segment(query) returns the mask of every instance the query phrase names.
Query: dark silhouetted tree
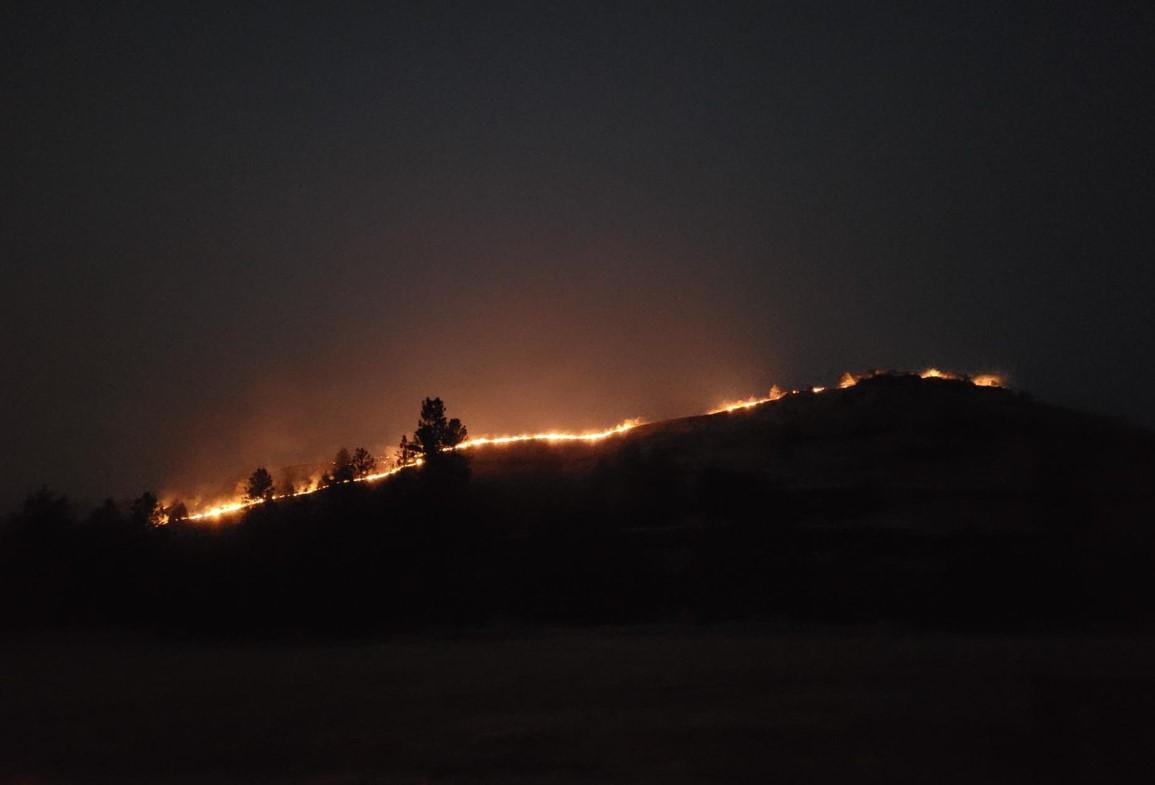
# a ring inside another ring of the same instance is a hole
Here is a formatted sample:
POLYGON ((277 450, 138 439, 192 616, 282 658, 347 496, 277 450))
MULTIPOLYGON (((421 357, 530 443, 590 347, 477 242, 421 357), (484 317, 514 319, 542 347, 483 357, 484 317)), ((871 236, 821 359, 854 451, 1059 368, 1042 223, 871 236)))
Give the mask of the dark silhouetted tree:
POLYGON ((331 478, 333 484, 347 483, 353 480, 356 475, 353 464, 353 460, 349 452, 346 448, 342 447, 337 453, 333 461, 332 467, 331 478))
POLYGON ((189 515, 187 507, 183 502, 178 500, 165 509, 165 520, 167 524, 178 524, 187 521, 189 515))
POLYGON ((124 519, 118 506, 112 498, 107 498, 88 515, 88 524, 100 532, 116 531, 124 525, 124 519))
POLYGON ((293 496, 300 490, 307 490, 307 481, 299 487, 296 483, 293 470, 286 469, 282 471, 280 480, 276 484, 278 495, 285 496, 293 496))
POLYGON ((414 436, 418 451, 427 462, 438 457, 444 451, 457 446, 467 437, 467 430, 456 417, 447 421, 445 414, 445 407, 440 398, 427 398, 422 402, 421 415, 414 436))
POLYGON ((143 526, 158 526, 164 522, 163 511, 156 496, 150 492, 146 491, 130 502, 130 516, 134 523, 143 526))
POLYGON ((355 477, 365 477, 375 472, 377 464, 375 459, 365 448, 359 447, 354 451, 351 460, 351 464, 355 477))
POLYGON ((63 527, 71 524, 73 513, 72 505, 64 495, 57 494, 45 485, 38 490, 30 494, 24 499, 21 509, 21 515, 33 520, 45 522, 51 521, 50 525, 54 526, 58 524, 63 527))
POLYGON ((408 439, 407 435, 402 435, 399 445, 395 463, 397 467, 407 466, 412 463, 416 456, 418 450, 416 444, 408 439))
POLYGON ((274 484, 270 474, 264 467, 258 467, 250 476, 245 493, 246 500, 254 502, 259 501, 271 501, 274 494, 274 484))

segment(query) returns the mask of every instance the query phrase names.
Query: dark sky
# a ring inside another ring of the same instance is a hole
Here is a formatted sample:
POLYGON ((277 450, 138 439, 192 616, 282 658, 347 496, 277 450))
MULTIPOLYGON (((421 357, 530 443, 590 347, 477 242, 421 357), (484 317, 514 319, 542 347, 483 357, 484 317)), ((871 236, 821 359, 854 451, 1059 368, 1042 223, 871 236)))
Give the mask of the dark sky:
POLYGON ((764 392, 770 385, 830 383, 844 368, 941 366, 965 371, 998 370, 1038 397, 1154 424, 1155 349, 1153 223, 1155 54, 1144 4, 861 3, 420 3, 355 7, 136 3, 38 4, 0 11, 3 373, 0 508, 42 482, 84 497, 194 488, 251 468, 327 459, 342 444, 384 449, 413 427, 421 397, 436 393, 475 433, 603 426, 634 415, 654 419, 698 412, 724 398, 764 392))

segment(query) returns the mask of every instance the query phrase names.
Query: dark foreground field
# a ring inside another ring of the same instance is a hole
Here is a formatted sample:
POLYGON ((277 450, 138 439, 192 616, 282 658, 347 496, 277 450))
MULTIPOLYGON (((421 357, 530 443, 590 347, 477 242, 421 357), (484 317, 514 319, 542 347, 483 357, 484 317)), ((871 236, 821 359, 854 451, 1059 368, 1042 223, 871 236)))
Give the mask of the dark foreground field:
POLYGON ((1149 781, 1155 743, 1155 638, 1109 635, 1001 637, 898 633, 873 629, 799 632, 768 628, 683 628, 536 633, 526 636, 402 639, 372 644, 215 646, 93 634, 30 635, 0 643, 0 783, 287 783, 1072 782, 1149 781))

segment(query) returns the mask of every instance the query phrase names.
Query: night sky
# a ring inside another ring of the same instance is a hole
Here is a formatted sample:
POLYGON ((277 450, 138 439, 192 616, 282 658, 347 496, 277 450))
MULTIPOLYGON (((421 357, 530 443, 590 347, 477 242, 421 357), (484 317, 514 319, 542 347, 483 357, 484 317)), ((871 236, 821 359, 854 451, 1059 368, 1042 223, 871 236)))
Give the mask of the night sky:
POLYGON ((1036 397, 1155 425, 1149 404, 1155 384, 1155 199, 1155 57, 1146 5, 981 3, 680 3, 370 4, 354 8, 98 2, 71 7, 39 3, 0 11, 2 330, 1 509, 42 483, 86 498, 193 489, 253 468, 326 460, 341 444, 384 450, 414 426, 421 398, 435 393, 476 433, 606 426, 635 415, 653 419, 701 412, 723 399, 836 380, 841 370, 880 367, 1000 371, 1036 397))

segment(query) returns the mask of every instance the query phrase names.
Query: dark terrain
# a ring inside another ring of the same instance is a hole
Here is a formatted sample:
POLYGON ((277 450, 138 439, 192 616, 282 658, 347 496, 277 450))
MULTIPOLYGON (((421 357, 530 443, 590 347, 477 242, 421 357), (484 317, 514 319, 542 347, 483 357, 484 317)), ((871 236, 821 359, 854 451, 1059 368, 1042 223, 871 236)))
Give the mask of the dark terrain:
POLYGON ((1112 781, 1144 770, 1155 735, 1155 641, 1151 629, 1155 437, 1123 423, 1052 407, 1015 392, 910 376, 880 376, 843 390, 795 395, 752 410, 652 424, 602 443, 479 448, 434 470, 407 471, 379 484, 351 483, 302 498, 259 506, 228 525, 178 524, 153 529, 111 503, 85 516, 51 492, 37 495, 6 522, 1 543, 0 782, 421 782, 1112 781))
POLYGON ((517 632, 452 639, 436 637, 341 645, 218 646, 76 635, 12 639, 0 647, 0 783, 350 783, 844 783, 1145 782, 1155 761, 1155 639, 1108 634, 979 636, 858 629, 795 631, 771 628, 685 628, 517 632))
POLYGON ((476 627, 507 619, 527 623, 640 623, 742 619, 904 623, 1006 629, 1027 621, 1146 620, 1151 609, 1155 547, 1155 435, 1119 422, 1048 406, 1019 393, 945 380, 883 374, 846 389, 793 395, 751 410, 655 423, 597 443, 528 443, 478 448, 377 483, 349 483, 304 497, 262 504, 217 526, 193 522, 153 528, 137 509, 108 502, 86 515, 49 490, 33 495, 0 531, 0 607, 6 629, 73 624, 111 624, 212 635, 375 634, 441 626, 476 627))

